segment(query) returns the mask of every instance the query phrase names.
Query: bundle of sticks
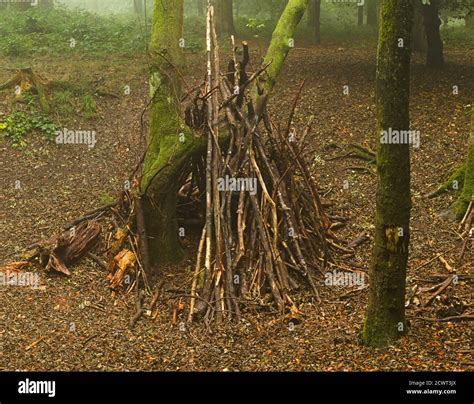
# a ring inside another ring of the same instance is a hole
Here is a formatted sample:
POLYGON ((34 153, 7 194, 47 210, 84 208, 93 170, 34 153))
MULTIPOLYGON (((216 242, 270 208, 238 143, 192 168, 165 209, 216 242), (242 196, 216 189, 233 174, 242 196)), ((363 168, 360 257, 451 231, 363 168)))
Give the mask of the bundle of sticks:
POLYGON ((299 138, 290 131, 292 116, 285 131, 276 130, 270 121, 265 109, 253 104, 251 91, 262 92, 258 87, 248 85, 257 75, 265 74, 265 67, 248 78, 244 70, 248 60, 248 47, 244 44, 244 60, 238 63, 234 44, 233 59, 226 75, 220 72, 219 51, 213 21, 213 8, 209 7, 207 22, 207 71, 206 98, 207 124, 205 130, 207 137, 207 154, 200 171, 205 173, 206 218, 199 245, 192 286, 189 319, 204 317, 206 321, 240 318, 242 302, 268 299, 280 310, 295 306, 289 292, 305 282, 319 301, 319 295, 313 277, 324 270, 332 245, 327 239, 331 236, 329 219, 323 210, 317 187, 305 159, 305 140, 310 130, 311 122, 299 138), (228 138, 226 142, 219 142, 224 131, 228 138))

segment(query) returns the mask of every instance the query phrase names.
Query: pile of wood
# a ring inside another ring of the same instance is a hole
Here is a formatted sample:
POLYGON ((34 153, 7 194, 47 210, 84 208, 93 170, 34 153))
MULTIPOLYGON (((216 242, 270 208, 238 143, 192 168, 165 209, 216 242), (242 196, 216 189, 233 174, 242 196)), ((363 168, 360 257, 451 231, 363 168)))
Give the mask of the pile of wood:
POLYGON ((200 176, 205 173, 206 221, 200 240, 192 287, 189 319, 204 317, 206 321, 239 318, 242 304, 248 301, 271 301, 280 310, 295 306, 290 291, 306 283, 319 301, 315 278, 323 271, 335 242, 328 240, 331 236, 329 219, 323 210, 316 183, 308 168, 305 152, 305 141, 311 126, 311 122, 300 136, 290 130, 293 113, 285 130, 276 130, 267 115, 264 105, 255 105, 252 91, 261 92, 257 85, 250 85, 256 77, 265 74, 265 67, 249 77, 245 70, 249 55, 246 43, 243 50, 244 60, 238 62, 235 49, 226 74, 221 74, 218 46, 214 29, 212 8, 209 9, 207 25, 208 63, 206 89, 201 90, 206 100, 207 123, 205 131, 208 140, 206 158, 201 169, 195 169, 193 175, 200 176), (228 138, 222 142, 223 133, 228 138))

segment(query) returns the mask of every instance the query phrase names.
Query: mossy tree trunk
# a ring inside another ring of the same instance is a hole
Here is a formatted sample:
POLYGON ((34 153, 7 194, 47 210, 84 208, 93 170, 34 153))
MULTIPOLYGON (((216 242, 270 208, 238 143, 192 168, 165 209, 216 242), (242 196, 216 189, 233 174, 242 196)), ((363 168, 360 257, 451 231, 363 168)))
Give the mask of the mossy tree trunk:
POLYGON ((442 22, 439 15, 440 0, 431 0, 429 4, 425 4, 421 5, 421 9, 426 36, 427 44, 427 55, 426 64, 428 67, 437 68, 443 67, 444 63, 443 48, 443 43, 441 38, 440 27, 442 22))
POLYGON ((215 13, 216 29, 217 33, 223 37, 229 37, 236 34, 234 23, 233 4, 233 0, 212 0, 215 9, 215 13))
POLYGON ((177 262, 182 258, 183 254, 178 235, 178 225, 176 217, 176 209, 178 185, 189 156, 189 150, 195 145, 194 137, 183 121, 179 99, 180 95, 180 84, 178 71, 182 66, 183 59, 182 50, 179 45, 183 28, 183 0, 156 0, 154 6, 153 25, 150 46, 151 71, 150 80, 150 96, 152 100, 150 108, 150 127, 148 135, 148 148, 144 163, 143 174, 140 186, 144 199, 144 205, 151 260, 155 263, 164 263, 177 262))
POLYGON ((320 23, 321 7, 321 0, 310 0, 308 8, 308 26, 310 30, 311 34, 311 39, 313 43, 317 44, 321 44, 321 27, 320 23))
MULTIPOLYGON (((148 146, 140 188, 143 198, 150 255, 153 265, 178 262, 183 258, 184 253, 179 240, 178 225, 176 214, 177 194, 181 181, 186 174, 186 167, 192 156, 205 152, 205 141, 200 137, 196 137, 185 124, 179 102, 180 86, 177 69, 182 65, 183 57, 179 42, 182 35, 183 23, 183 0, 155 0, 152 34, 150 46, 150 55, 152 62, 152 69, 150 79, 150 95, 152 99, 150 114, 150 127, 148 135, 148 146)), ((290 0, 275 31, 265 60, 274 60, 262 85, 268 95, 271 91, 288 52, 290 48, 289 41, 307 6, 309 0, 290 0)), ((259 103, 255 94, 254 103, 259 103)))
POLYGON ((410 157, 408 144, 382 144, 382 131, 394 130, 409 130, 409 96, 411 45, 411 35, 413 8, 411 0, 381 0, 381 24, 378 43, 376 89, 377 117, 377 161, 378 181, 376 205, 376 230, 370 270, 370 289, 367 315, 363 329, 362 338, 367 345, 376 346, 384 346, 395 340, 406 331, 404 302, 409 240, 409 224, 411 204, 410 191, 410 157))
MULTIPOLYGON (((259 85, 266 95, 270 94, 276 82, 278 76, 290 49, 294 46, 294 33, 309 4, 309 0, 289 0, 282 14, 272 35, 272 39, 264 59, 264 64, 272 62, 266 71, 267 74, 260 76, 258 80, 259 85)), ((255 90, 253 96, 256 98, 255 90)), ((257 100, 257 108, 259 103, 257 100)))
POLYGON ((462 187, 458 197, 449 209, 451 218, 455 220, 461 220, 465 213, 474 194, 474 102, 471 106, 471 127, 467 150, 467 156, 464 164, 462 168, 463 172, 462 181, 462 187))

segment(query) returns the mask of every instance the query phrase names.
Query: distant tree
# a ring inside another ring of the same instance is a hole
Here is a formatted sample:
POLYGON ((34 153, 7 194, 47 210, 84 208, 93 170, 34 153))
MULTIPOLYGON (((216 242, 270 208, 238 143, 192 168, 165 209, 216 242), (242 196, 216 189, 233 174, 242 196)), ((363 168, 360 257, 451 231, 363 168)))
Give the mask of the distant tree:
POLYGON ((228 36, 236 34, 234 23, 233 6, 233 0, 212 0, 215 10, 216 28, 217 33, 224 36, 228 36))
POLYGON ((321 5, 321 0, 310 0, 308 8, 308 26, 310 30, 311 34, 311 41, 317 44, 321 43, 321 29, 320 25, 321 5))
POLYGON ((423 21, 423 17, 421 13, 421 3, 416 0, 414 2, 414 11, 413 34, 412 32, 413 40, 413 51, 418 52, 426 52, 427 46, 426 36, 423 21))
POLYGON ((358 5, 357 10, 358 8, 358 26, 362 26, 363 25, 364 17, 364 5, 362 4, 363 5, 358 5))
POLYGON ((135 12, 140 16, 144 14, 144 7, 143 0, 133 0, 133 4, 135 12))
POLYGON ((427 51, 426 64, 428 67, 437 68, 444 67, 443 43, 441 38, 440 27, 442 22, 439 13, 441 4, 441 0, 430 0, 429 3, 423 2, 421 5, 421 13, 423 17, 423 21, 427 42, 427 51))
POLYGON ((372 26, 376 26, 377 24, 377 15, 378 1, 380 0, 366 0, 367 6, 367 25, 372 26))
POLYGON ((405 308, 405 298, 406 276, 410 232, 409 227, 411 205, 410 188, 410 161, 409 144, 390 144, 383 141, 382 133, 390 131, 409 131, 409 109, 411 40, 413 5, 411 0, 381 0, 381 18, 378 43, 376 85, 377 133, 377 161, 378 183, 376 201, 376 221, 375 236, 370 269, 370 287, 367 314, 362 333, 362 340, 369 346, 384 346, 394 341, 402 334, 406 333, 405 308))

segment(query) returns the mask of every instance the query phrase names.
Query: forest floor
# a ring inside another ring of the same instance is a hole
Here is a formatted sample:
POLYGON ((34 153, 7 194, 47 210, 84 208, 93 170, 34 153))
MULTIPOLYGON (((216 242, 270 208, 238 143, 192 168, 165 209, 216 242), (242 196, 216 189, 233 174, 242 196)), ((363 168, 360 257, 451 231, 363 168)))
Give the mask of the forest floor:
MULTIPOLYGON (((434 322, 415 318, 440 318, 472 311, 472 283, 461 281, 450 286, 431 306, 419 307, 417 298, 424 302, 429 293, 413 294, 414 287, 426 288, 436 284, 429 281, 432 274, 450 274, 435 255, 440 254, 453 267, 456 274, 474 274, 474 246, 470 240, 462 261, 458 259, 463 245, 455 224, 442 221, 436 214, 454 199, 449 193, 431 201, 421 197, 446 179, 451 169, 462 162, 469 131, 469 120, 464 114, 463 105, 470 103, 474 88, 474 50, 446 49, 447 67, 442 71, 427 70, 420 55, 413 58, 411 113, 412 128, 421 132, 421 147, 412 149, 412 179, 413 200, 411 245, 407 285, 408 295, 414 295, 406 311, 410 324, 408 334, 387 349, 372 349, 360 345, 358 339, 367 301, 367 288, 326 286, 322 277, 318 281, 322 302, 316 304, 308 292, 300 292, 297 300, 303 315, 291 326, 289 317, 253 308, 246 310, 240 324, 225 324, 209 332, 200 323, 184 324, 186 311, 178 312, 177 320, 173 323, 173 289, 183 289, 183 282, 189 285, 192 253, 183 265, 162 269, 167 289, 158 303, 159 314, 155 321, 144 316, 131 331, 128 324, 135 311, 134 293, 111 296, 105 272, 92 261, 85 259, 73 268, 71 277, 51 275, 37 268, 41 286, 34 290, 26 287, 0 286, 0 370, 102 370, 118 371, 131 370, 288 371, 473 370, 472 322, 434 322), (459 86, 459 95, 453 95, 453 85, 459 86)), ((46 78, 77 83, 101 83, 102 88, 117 94, 128 84, 132 92, 127 96, 97 98, 97 116, 86 118, 73 106, 67 117, 53 112, 53 118, 64 127, 97 131, 97 145, 89 151, 86 145, 57 145, 29 135, 27 147, 18 150, 5 141, 0 144, 1 193, 0 198, 0 262, 9 261, 25 246, 58 233, 65 223, 101 205, 101 194, 115 195, 123 186, 139 155, 140 119, 147 97, 147 80, 144 60, 110 56, 99 61, 88 58, 35 58, 32 68, 46 78), (14 188, 18 179, 21 189, 14 188)), ((355 256, 349 259, 335 257, 339 267, 367 271, 374 229, 376 177, 368 163, 352 159, 326 160, 341 153, 352 143, 375 148, 375 51, 370 47, 349 48, 323 46, 295 48, 288 58, 270 104, 271 116, 275 122, 285 123, 301 80, 306 80, 295 118, 296 133, 301 133, 311 115, 315 116, 312 135, 314 154, 312 169, 331 213, 349 218, 348 225, 337 233, 342 241, 350 241, 362 232, 369 233, 370 241, 357 248, 355 256), (349 86, 349 95, 342 94, 345 85, 349 86)), ((189 84, 202 79, 204 68, 202 56, 188 55, 189 84)), ((0 83, 9 78, 13 69, 31 62, 19 59, 6 59, 0 71, 0 83)), ((0 118, 11 110, 13 97, 2 92, 0 102, 0 118)))

